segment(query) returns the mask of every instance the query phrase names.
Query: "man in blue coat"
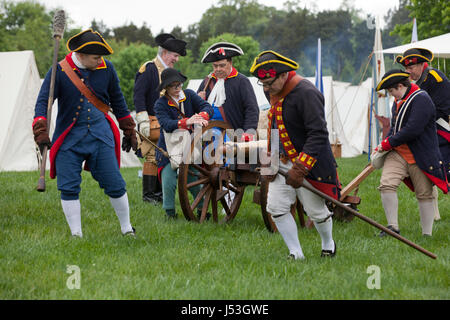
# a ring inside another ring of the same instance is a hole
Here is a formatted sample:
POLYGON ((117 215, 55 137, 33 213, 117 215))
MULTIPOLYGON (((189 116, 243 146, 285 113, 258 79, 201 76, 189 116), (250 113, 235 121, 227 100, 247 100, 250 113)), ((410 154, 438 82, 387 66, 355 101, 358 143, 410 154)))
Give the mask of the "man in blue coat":
POLYGON ((423 235, 431 236, 434 217, 434 213, 432 189, 433 183, 445 193, 449 192, 446 172, 438 146, 435 117, 436 109, 429 95, 415 84, 411 84, 409 80, 410 74, 401 70, 394 69, 387 72, 377 86, 377 91, 385 89, 395 98, 392 108, 391 128, 387 136, 376 149, 382 151, 390 151, 385 158, 379 189, 388 224, 388 228, 399 233, 397 188, 403 180, 415 193, 419 206, 420 219, 423 235))
MULTIPOLYGON (((81 218, 81 207, 79 198, 82 166, 83 162, 99 185, 109 197, 120 223, 122 234, 134 235, 134 229, 130 224, 129 206, 125 182, 120 173, 120 138, 118 129, 110 116, 98 109, 78 90, 61 66, 57 65, 54 89, 54 98, 58 100, 58 112, 52 142, 49 137, 49 129, 47 125, 47 107, 50 88, 51 69, 46 75, 36 102, 33 129, 35 141, 41 149, 45 146, 50 147, 50 178, 57 178, 57 186, 61 194, 61 205, 73 236, 82 237, 81 218)), ((89 91, 112 110, 124 134, 122 149, 127 152, 138 147, 134 131, 135 125, 128 109, 119 85, 119 80, 112 63, 102 57, 111 54, 113 50, 98 32, 88 29, 70 38, 66 44, 70 52, 64 59, 86 86, 89 91)))
MULTIPOLYGON (((161 72, 167 68, 173 68, 178 61, 180 56, 186 56, 186 42, 175 38, 172 34, 162 33, 155 38, 158 48, 158 54, 153 60, 145 62, 136 73, 134 91, 134 103, 136 110, 136 118, 139 132, 156 144, 158 142, 160 126, 156 118, 154 110, 154 104, 160 97, 160 93, 158 90, 161 80, 161 72)), ((142 155, 145 159, 143 167, 143 181, 142 188, 143 192, 142 197, 143 201, 155 204, 162 201, 161 185, 157 177, 157 165, 155 157, 155 150, 154 146, 144 140, 140 143, 139 148, 142 155)))
MULTIPOLYGON (((429 94, 436 108, 436 123, 439 146, 448 176, 450 173, 450 87, 450 82, 440 70, 433 68, 428 65, 433 59, 433 53, 427 49, 419 48, 412 48, 405 51, 403 54, 396 57, 396 61, 405 67, 406 72, 410 73, 410 77, 418 86, 429 94)), ((437 202, 438 196, 437 190, 435 187, 433 190, 435 210, 435 220, 439 220, 440 218, 437 202)))

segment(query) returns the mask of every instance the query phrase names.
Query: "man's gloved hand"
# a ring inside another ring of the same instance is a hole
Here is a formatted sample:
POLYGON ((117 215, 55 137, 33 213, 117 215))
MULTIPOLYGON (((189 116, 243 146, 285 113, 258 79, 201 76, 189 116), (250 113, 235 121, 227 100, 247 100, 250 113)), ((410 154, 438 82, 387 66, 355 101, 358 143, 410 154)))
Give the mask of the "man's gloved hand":
POLYGON ((131 116, 127 117, 119 120, 119 128, 123 131, 122 150, 126 152, 130 152, 131 148, 135 151, 137 150, 137 146, 138 146, 136 134, 134 130, 136 126, 135 122, 131 116))
POLYGON ((136 114, 136 120, 138 125, 138 129, 140 133, 146 137, 149 137, 150 135, 150 124, 149 117, 147 111, 143 111, 136 114))
POLYGON ((47 125, 47 121, 44 119, 36 121, 36 122, 33 126, 34 141, 35 141, 39 148, 41 153, 42 153, 45 146, 47 146, 49 150, 50 149, 52 144, 49 137, 47 125))
POLYGON ((307 168, 306 168, 297 158, 293 164, 293 167, 287 172, 288 176, 286 179, 286 183, 296 189, 300 187, 302 184, 305 176, 307 176, 309 172, 307 168))
MULTIPOLYGON (((132 147, 132 143, 130 137, 128 137, 124 135, 122 141, 122 150, 126 152, 128 152, 130 151, 132 147)), ((136 151, 137 147, 136 149, 133 148, 134 151, 136 151)))

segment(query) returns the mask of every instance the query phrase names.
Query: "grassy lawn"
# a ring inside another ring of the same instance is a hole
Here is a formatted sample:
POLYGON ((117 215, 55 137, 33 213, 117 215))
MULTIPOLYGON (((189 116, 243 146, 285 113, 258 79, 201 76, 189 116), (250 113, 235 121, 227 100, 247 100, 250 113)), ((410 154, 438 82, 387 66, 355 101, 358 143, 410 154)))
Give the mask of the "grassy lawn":
MULTIPOLYGON (((81 196, 83 239, 72 239, 62 211, 55 180, 47 180, 47 192, 39 193, 34 190, 39 172, 0 172, 0 182, 3 187, 0 196, 0 299, 203 299, 247 300, 253 299, 449 299, 450 253, 448 249, 450 225, 450 198, 440 193, 440 212, 442 219, 434 224, 432 238, 422 237, 417 203, 413 193, 403 184, 399 191, 399 222, 402 235, 437 255, 435 261, 392 237, 378 238, 379 230, 356 218, 350 223, 335 221, 333 231, 339 254, 333 259, 320 259, 320 235, 313 229, 299 229, 300 242, 307 259, 303 261, 287 261, 288 252, 280 235, 269 233, 265 228, 258 205, 252 203, 252 188, 248 188, 239 212, 232 224, 223 225, 207 222, 201 225, 186 221, 179 210, 180 219, 167 222, 162 209, 141 201, 141 180, 138 176, 139 167, 121 169, 127 184, 132 223, 137 229, 137 239, 126 238, 121 235, 118 221, 107 197, 88 173, 84 171, 81 196), (72 274, 67 272, 69 266, 76 266, 80 272, 79 289, 68 289, 72 274), (379 268, 380 289, 369 289, 367 285, 374 273, 367 268, 379 268)), ((375 171, 361 184, 358 194, 362 199, 359 212, 385 225, 386 221, 377 188, 381 171, 375 171)), ((345 187, 367 164, 367 155, 350 159, 338 159, 340 179, 345 187)))

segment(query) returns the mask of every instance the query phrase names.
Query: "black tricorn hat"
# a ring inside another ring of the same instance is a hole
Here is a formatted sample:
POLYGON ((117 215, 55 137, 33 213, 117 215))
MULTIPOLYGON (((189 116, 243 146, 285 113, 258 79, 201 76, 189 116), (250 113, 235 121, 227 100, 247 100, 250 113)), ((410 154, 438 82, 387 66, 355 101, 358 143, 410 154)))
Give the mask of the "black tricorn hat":
POLYGON ((398 69, 392 69, 384 74, 381 80, 378 84, 376 90, 377 91, 383 90, 384 89, 388 89, 392 87, 399 82, 410 77, 410 74, 402 70, 398 69))
POLYGON ((275 77, 279 74, 282 73, 298 69, 299 65, 294 61, 275 52, 270 50, 260 53, 254 60, 253 64, 250 69, 250 72, 256 77, 260 79, 265 79, 275 77))
POLYGON ((167 33, 162 33, 155 38, 155 41, 157 45, 165 49, 170 51, 175 52, 182 56, 186 56, 186 47, 187 43, 183 40, 177 39, 172 35, 167 33))
POLYGON ((165 68, 161 74, 161 82, 159 86, 158 87, 158 91, 162 91, 164 89, 169 85, 174 82, 179 82, 184 83, 187 79, 187 77, 177 70, 173 68, 165 68))
POLYGON ((243 50, 235 44, 227 42, 218 42, 209 47, 206 51, 201 61, 203 63, 209 63, 225 59, 231 58, 235 56, 240 56, 244 54, 243 50))
POLYGON ((69 51, 79 52, 81 53, 99 55, 108 55, 113 53, 114 51, 98 32, 94 31, 90 28, 75 35, 68 40, 66 45, 69 51))
POLYGON ((421 48, 412 48, 407 50, 402 54, 404 55, 399 55, 395 58, 396 62, 401 64, 404 66, 412 65, 424 62, 430 62, 433 60, 434 56, 432 52, 430 50, 421 48))

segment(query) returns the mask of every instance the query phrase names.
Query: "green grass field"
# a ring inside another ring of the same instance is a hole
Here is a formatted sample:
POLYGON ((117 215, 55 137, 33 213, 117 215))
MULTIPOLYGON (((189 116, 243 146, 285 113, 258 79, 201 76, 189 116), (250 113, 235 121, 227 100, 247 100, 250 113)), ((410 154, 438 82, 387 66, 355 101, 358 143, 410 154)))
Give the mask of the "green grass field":
MULTIPOLYGON (((173 221, 165 220, 163 209, 141 202, 141 180, 138 176, 138 168, 121 169, 128 188, 132 224, 137 228, 137 239, 121 236, 118 221, 107 197, 88 173, 84 171, 81 196, 83 233, 83 239, 73 239, 63 215, 55 180, 47 180, 47 192, 39 193, 34 190, 38 179, 38 172, 1 172, 0 177, 2 188, 0 195, 0 299, 195 299, 256 300, 340 299, 449 299, 450 252, 448 248, 450 225, 450 198, 440 193, 440 212, 442 219, 434 224, 432 238, 422 237, 417 203, 413 193, 403 184, 399 191, 399 222, 402 235, 437 255, 436 261, 392 237, 378 238, 379 230, 356 218, 348 223, 335 221, 333 231, 339 254, 333 259, 320 258, 320 238, 315 229, 299 229, 300 242, 307 259, 303 261, 287 261, 288 251, 280 235, 269 233, 264 226, 259 206, 252 202, 252 188, 248 188, 239 212, 234 221, 225 225, 207 222, 202 225, 186 221, 179 210, 180 219, 173 221), (80 273, 79 289, 69 289, 74 274, 68 272, 68 266, 78 266, 80 273), (374 284, 372 267, 379 271, 380 287, 370 289, 367 284, 374 284)), ((358 195, 363 199, 358 209, 361 213, 385 225, 386 221, 377 188, 381 171, 375 171, 361 184, 358 195)), ((367 162, 367 155, 351 159, 338 159, 340 179, 344 186, 362 170, 367 162)))

